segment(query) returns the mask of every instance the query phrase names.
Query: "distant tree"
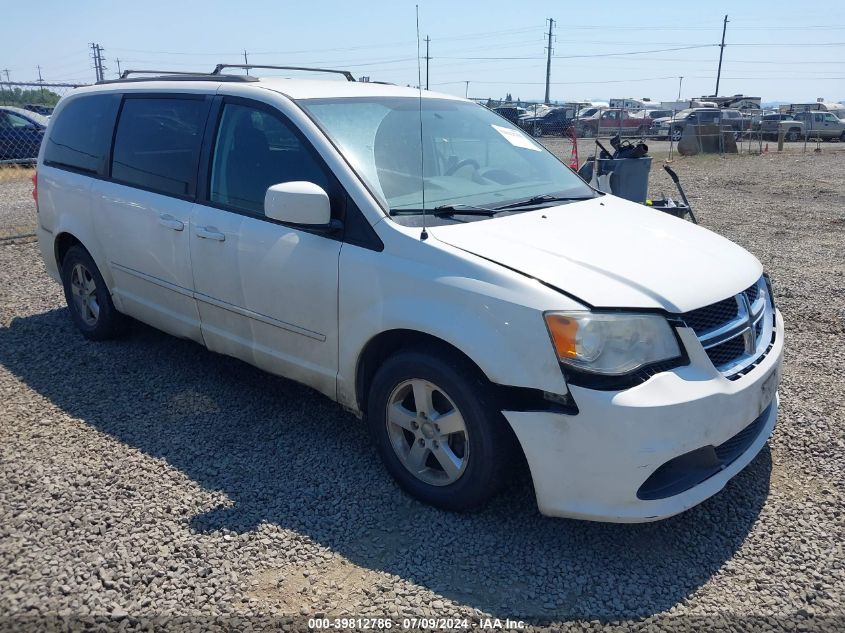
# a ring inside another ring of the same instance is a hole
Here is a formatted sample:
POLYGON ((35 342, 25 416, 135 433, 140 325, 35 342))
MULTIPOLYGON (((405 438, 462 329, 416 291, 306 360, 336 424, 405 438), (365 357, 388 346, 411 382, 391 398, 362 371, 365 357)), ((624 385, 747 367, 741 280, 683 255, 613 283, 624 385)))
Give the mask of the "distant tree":
POLYGON ((27 104, 37 104, 41 105, 54 106, 58 103, 61 96, 46 88, 30 89, 22 89, 19 87, 15 87, 11 90, 0 82, 0 89, 2 92, 0 98, 6 105, 23 106, 27 104))
POLYGON ((505 99, 507 102, 511 102, 512 100, 511 92, 510 94, 509 91, 506 95, 505 99))

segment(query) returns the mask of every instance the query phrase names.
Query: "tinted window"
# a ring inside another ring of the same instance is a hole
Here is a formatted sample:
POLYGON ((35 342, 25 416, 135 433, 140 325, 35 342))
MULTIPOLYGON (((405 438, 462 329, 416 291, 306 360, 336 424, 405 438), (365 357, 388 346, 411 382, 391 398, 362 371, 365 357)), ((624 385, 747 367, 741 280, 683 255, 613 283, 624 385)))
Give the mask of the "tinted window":
POLYGON ((325 171, 313 155, 293 131, 290 126, 279 117, 267 111, 240 104, 225 104, 223 111, 213 151, 209 195, 211 201, 263 216, 264 200, 267 189, 274 184, 295 181, 306 181, 314 183, 330 192, 330 183, 325 171))
POLYGON ((47 164, 69 167, 96 174, 101 168, 111 139, 117 103, 117 98, 109 93, 79 97, 67 104, 56 116, 46 143, 44 159, 47 164))
POLYGON ((193 191, 203 127, 205 123, 206 103, 201 99, 156 98, 128 98, 124 101, 117 127, 111 170, 112 177, 120 182, 171 195, 190 195, 193 191))

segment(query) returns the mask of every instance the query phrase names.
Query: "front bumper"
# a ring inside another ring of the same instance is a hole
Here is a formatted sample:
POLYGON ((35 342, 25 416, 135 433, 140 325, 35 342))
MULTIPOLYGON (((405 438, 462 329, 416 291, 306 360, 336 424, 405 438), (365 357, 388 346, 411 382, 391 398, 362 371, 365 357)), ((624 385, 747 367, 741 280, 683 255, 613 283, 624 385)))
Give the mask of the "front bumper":
POLYGON ((774 346, 753 371, 731 382, 716 371, 691 329, 678 330, 690 357, 690 365, 655 375, 644 383, 624 391, 600 391, 571 386, 571 394, 579 409, 577 416, 544 412, 503 411, 518 437, 530 467, 539 509, 545 515, 616 522, 644 522, 669 517, 698 504, 716 493, 757 455, 773 431, 778 413, 778 399, 773 390, 779 380, 783 351, 783 321, 779 311, 776 315, 776 338, 774 346), (664 498, 645 500, 637 497, 642 484, 665 463, 702 447, 723 445, 760 417, 760 430, 747 449, 723 469, 682 492, 664 498))

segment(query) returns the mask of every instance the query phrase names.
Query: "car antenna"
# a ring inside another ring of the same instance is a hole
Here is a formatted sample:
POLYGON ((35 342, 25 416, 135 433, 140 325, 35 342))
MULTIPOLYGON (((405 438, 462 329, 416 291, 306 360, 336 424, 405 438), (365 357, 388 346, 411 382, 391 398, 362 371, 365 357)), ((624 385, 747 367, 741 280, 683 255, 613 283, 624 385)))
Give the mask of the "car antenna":
POLYGON ((419 4, 416 5, 416 29, 417 51, 418 81, 419 107, 420 150, 420 164, 421 170, 420 174, 421 182, 422 204, 422 222, 423 224, 420 239, 424 241, 429 237, 426 228, 425 187, 424 172, 423 135, 422 100, 421 73, 420 48, 419 13, 419 4))

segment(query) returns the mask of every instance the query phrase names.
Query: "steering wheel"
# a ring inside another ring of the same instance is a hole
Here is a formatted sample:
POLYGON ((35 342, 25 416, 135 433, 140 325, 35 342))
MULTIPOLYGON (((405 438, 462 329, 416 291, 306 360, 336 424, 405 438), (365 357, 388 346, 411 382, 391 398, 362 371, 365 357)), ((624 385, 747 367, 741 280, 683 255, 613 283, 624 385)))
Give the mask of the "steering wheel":
POLYGON ((468 158, 469 159, 464 159, 458 162, 447 170, 444 175, 449 176, 454 175, 455 172, 465 166, 470 165, 474 166, 475 170, 477 170, 480 168, 480 164, 474 159, 468 158))

